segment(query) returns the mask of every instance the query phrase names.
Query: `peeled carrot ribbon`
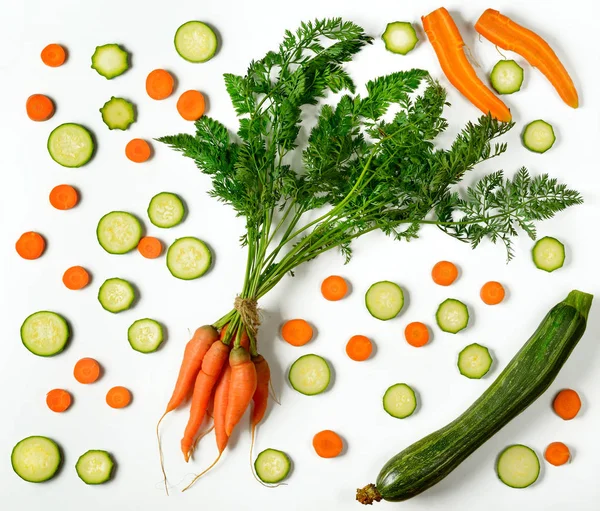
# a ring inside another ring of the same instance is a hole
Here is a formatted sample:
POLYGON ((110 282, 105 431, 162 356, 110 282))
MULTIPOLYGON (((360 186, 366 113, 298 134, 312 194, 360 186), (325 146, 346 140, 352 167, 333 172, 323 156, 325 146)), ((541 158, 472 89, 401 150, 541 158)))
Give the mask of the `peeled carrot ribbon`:
POLYGON ((553 85, 564 102, 573 108, 577 108, 579 103, 577 91, 571 78, 563 65, 547 42, 534 32, 516 23, 496 10, 488 8, 481 16, 475 25, 475 30, 495 45, 507 51, 514 51, 523 57, 533 66, 539 69, 553 85))
POLYGON ((455 23, 447 10, 442 7, 422 18, 424 29, 435 51, 443 71, 450 82, 472 103, 486 114, 490 113, 495 118, 502 122, 510 122, 512 118, 510 111, 506 105, 480 80, 465 54, 463 48, 465 44, 455 23))

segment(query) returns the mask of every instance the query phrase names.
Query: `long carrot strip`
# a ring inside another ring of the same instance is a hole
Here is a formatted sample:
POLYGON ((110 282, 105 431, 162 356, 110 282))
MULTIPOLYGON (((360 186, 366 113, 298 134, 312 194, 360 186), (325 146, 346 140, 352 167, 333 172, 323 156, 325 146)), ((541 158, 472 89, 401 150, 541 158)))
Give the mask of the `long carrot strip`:
POLYGON ((577 108, 579 104, 577 91, 570 76, 556 54, 545 40, 532 31, 516 23, 496 10, 488 8, 481 16, 475 25, 475 30, 495 45, 507 51, 514 51, 523 57, 534 67, 538 68, 552 84, 565 103, 573 108, 577 108))
POLYGON ((502 122, 510 122, 512 117, 509 109, 479 78, 466 56, 463 48, 465 44, 455 23, 447 10, 442 7, 422 18, 424 29, 434 49, 444 73, 453 86, 463 94, 469 101, 486 114, 490 113, 495 118, 502 122))

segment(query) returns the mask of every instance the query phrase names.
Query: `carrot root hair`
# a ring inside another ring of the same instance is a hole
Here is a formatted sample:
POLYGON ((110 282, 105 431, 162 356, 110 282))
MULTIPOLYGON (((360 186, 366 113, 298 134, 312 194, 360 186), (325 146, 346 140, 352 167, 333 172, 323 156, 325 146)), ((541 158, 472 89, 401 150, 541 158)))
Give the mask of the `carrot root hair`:
POLYGON ((222 455, 222 452, 220 452, 217 457, 212 464, 199 474, 195 476, 193 480, 181 491, 184 492, 190 489, 200 478, 211 470, 217 464, 220 459, 222 455))
POLYGON ((168 483, 167 477, 164 465, 164 456, 161 443, 159 429, 162 421, 168 412, 165 412, 160 418, 156 426, 156 435, 158 446, 159 456, 165 491, 167 496, 169 496, 168 483))

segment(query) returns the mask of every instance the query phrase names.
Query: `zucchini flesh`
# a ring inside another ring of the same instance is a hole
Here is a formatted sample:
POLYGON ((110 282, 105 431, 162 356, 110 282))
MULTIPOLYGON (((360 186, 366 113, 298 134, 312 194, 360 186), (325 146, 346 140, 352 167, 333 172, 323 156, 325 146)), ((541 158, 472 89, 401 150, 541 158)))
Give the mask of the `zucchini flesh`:
POLYGON ((42 436, 30 436, 17 443, 13 449, 11 455, 11 462, 13 469, 17 475, 27 482, 39 483, 51 479, 57 472, 62 460, 61 454, 57 444, 49 438, 42 436))
POLYGON ((160 346, 164 340, 163 329, 161 325, 156 321, 151 319, 146 318, 135 321, 128 329, 128 340, 132 348, 137 351, 143 353, 151 353, 156 351, 160 346))
POLYGON ((181 223, 185 214, 185 209, 182 200, 176 194, 167 192, 161 192, 153 197, 150 202, 147 212, 150 220, 155 226, 162 228, 171 228, 181 223))
POLYGON ((369 485, 357 492, 357 499, 366 504, 382 498, 391 501, 403 501, 418 495, 446 477, 464 460, 486 441, 531 404, 549 387, 584 333, 593 296, 576 290, 549 311, 535 332, 481 397, 459 417, 448 425, 416 442, 389 460, 378 475, 376 485, 369 485))
POLYGON ((64 350, 70 336, 70 331, 67 323, 64 318, 55 312, 45 311, 39 311, 28 316, 23 323, 20 330, 21 339, 25 347, 31 352, 36 355, 46 357, 55 355, 64 350))
POLYGON ((198 278, 205 274, 210 267, 212 260, 212 255, 206 244, 202 241, 194 237, 185 237, 176 240, 168 249, 166 261, 167 266, 172 275, 179 279, 190 280, 198 278))
POLYGON ((520 90, 523 80, 524 75, 523 68, 517 64, 514 60, 502 60, 495 64, 490 75, 491 86, 500 94, 511 94, 520 90))
POLYGON ((542 120, 537 120, 528 124, 525 128, 522 135, 522 142, 526 148, 533 152, 543 153, 550 149, 554 145, 556 138, 553 128, 550 124, 542 120))
POLYGON ((289 381, 293 388, 304 395, 315 395, 324 392, 327 388, 330 382, 331 372, 328 364, 324 358, 314 354, 308 354, 299 358, 292 364, 288 376, 289 381))
POLYGON ((442 331, 455 334, 467 327, 469 320, 469 314, 467 306, 459 300, 453 299, 447 299, 439 305, 436 315, 436 320, 438 325, 442 331))
POLYGON ((508 486, 514 488, 525 488, 535 483, 539 476, 540 472, 540 463, 537 454, 529 447, 522 445, 513 445, 508 447, 502 452, 498 458, 496 468, 499 479, 508 486))
POLYGON ((489 372, 493 360, 487 347, 474 343, 461 350, 458 359, 458 367, 461 374, 471 379, 479 379, 489 372))
POLYGON ((405 55, 411 51, 417 45, 418 39, 415 29, 410 22, 401 22, 397 21, 388 24, 382 36, 386 49, 393 53, 405 55))
POLYGON ((106 44, 101 46, 96 47, 95 51, 91 58, 92 62, 92 69, 96 70, 101 75, 108 79, 111 79, 124 73, 129 67, 129 54, 118 45, 116 44, 106 44))
POLYGON ((53 160, 64 167, 73 168, 77 168, 82 166, 90 160, 94 151, 94 143, 89 131, 81 125, 73 123, 66 123, 58 126, 50 133, 47 144, 48 151, 53 160))
POLYGON ((392 319, 397 316, 404 306, 404 297, 402 289, 395 283, 388 281, 381 281, 372 285, 368 290, 365 296, 365 303, 368 310, 371 315, 376 318, 384 321, 392 319))
POLYGON ((90 450, 80 456, 76 464, 76 471, 81 480, 90 485, 101 484, 107 482, 111 477, 114 466, 113 460, 109 453, 103 450, 90 450))
POLYGON ((214 32, 209 26, 202 22, 198 21, 190 21, 180 26, 176 32, 174 42, 176 50, 181 57, 190 62, 195 63, 200 63, 208 61, 215 55, 217 48, 217 38, 214 32))
POLYGON ((261 452, 257 457, 254 464, 256 474, 264 483, 271 484, 277 483, 285 479, 290 472, 291 464, 290 459, 287 454, 279 450, 269 448, 261 452))
POLYGON ((417 406, 417 401, 416 396, 412 388, 406 384, 402 383, 398 383, 388 388, 383 397, 383 407, 386 412, 393 417, 403 419, 413 414, 417 406))
POLYGON ((121 130, 127 130, 130 125, 135 121, 135 112, 133 104, 123 98, 113 96, 110 100, 106 102, 100 110, 102 116, 103 122, 107 125, 110 130, 116 129, 121 130))
POLYGON ((103 216, 100 220, 97 227, 97 239, 104 250, 111 254, 124 254, 136 248, 142 236, 142 228, 140 222, 136 217, 129 213, 121 211, 113 211, 103 216))
POLYGON ((536 242, 532 250, 532 258, 537 268, 548 272, 552 272, 562 267, 565 260, 565 247, 560 241, 552 237, 544 237, 536 242))
POLYGON ((103 308, 109 312, 116 313, 126 310, 130 308, 135 298, 135 292, 130 283, 125 280, 118 278, 110 278, 105 281, 100 288, 98 295, 98 299, 103 308))

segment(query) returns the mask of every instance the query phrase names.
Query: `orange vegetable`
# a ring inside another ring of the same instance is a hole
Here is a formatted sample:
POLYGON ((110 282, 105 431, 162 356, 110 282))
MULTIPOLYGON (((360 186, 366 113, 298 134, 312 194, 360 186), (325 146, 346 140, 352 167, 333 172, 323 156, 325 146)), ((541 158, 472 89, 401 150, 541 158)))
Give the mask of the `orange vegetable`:
POLYGON ((98 362, 92 358, 82 358, 75 364, 74 371, 74 376, 76 380, 80 383, 85 384, 90 384, 96 382, 100 375, 100 366, 98 362))
POLYGON ((570 451, 567 445, 561 442, 553 442, 548 445, 544 454, 545 459, 551 464, 555 466, 559 466, 564 464, 568 462, 570 458, 570 451))
POLYGON ((310 324, 306 321, 302 319, 294 319, 286 322, 281 329, 281 335, 285 341, 294 346, 303 346, 311 340, 313 335, 313 330, 310 324))
MULTIPOLYGON (((240 346, 241 346, 248 350, 250 342, 249 337, 245 328, 240 337, 240 346)), ((219 340, 224 341, 229 324, 227 324, 222 327, 220 334, 219 340)), ((233 334, 231 343, 236 340, 237 334, 233 334)), ((230 345, 233 346, 233 344, 230 345)))
POLYGON ((35 232, 25 232, 17 241, 15 247, 18 254, 23 258, 29 260, 33 260, 39 258, 43 253, 45 249, 45 240, 41 235, 35 232))
POLYGON ((455 23, 448 11, 443 6, 422 18, 423 27, 436 54, 445 75, 455 88, 460 92, 473 104, 485 114, 490 114, 501 122, 510 122, 512 117, 509 109, 478 77, 473 67, 468 60, 463 49, 465 44, 455 23))
POLYGON ((322 282, 321 289, 322 294, 324 298, 330 301, 336 301, 340 300, 345 297, 348 291, 348 285, 344 278, 339 276, 333 275, 328 277, 322 282))
POLYGON ((79 200, 78 192, 70 185, 63 184, 54 187, 51 191, 49 197, 50 204, 55 208, 61 210, 69 210, 76 206, 79 200))
POLYGON ((196 121, 205 113, 205 100, 203 95, 199 91, 193 90, 188 90, 181 94, 176 105, 178 111, 182 118, 189 121, 196 121))
POLYGON ((123 408, 129 405, 131 401, 131 395, 130 391, 126 388, 121 386, 116 386, 111 388, 108 392, 106 396, 106 403, 111 407, 117 409, 123 408))
POLYGON ((534 67, 538 68, 552 84, 565 103, 573 108, 577 108, 579 104, 578 93, 570 76, 562 63, 547 42, 534 32, 516 23, 496 10, 488 8, 481 16, 475 25, 475 30, 495 45, 507 51, 514 51, 523 57, 534 67))
POLYGON ((169 72, 163 69, 155 69, 148 74, 146 81, 146 91, 150 98, 157 100, 161 100, 170 96, 173 91, 174 85, 174 78, 169 72))
POLYGON ((435 283, 439 285, 445 286, 449 286, 455 281, 458 276, 458 268, 452 263, 448 261, 440 261, 433 266, 432 273, 432 278, 435 283))
POLYGON ((54 104, 50 98, 42 94, 35 94, 28 97, 26 104, 26 112, 29 118, 34 121, 45 121, 51 118, 55 111, 54 104))
POLYGON ((225 424, 227 407, 231 378, 231 368, 228 364, 222 373, 218 383, 215 389, 213 409, 214 426, 215 428, 217 446, 219 451, 219 455, 225 450, 230 436, 226 432, 225 424))
POLYGON ((323 458, 333 458, 338 456, 343 451, 343 442, 340 436, 332 430, 325 430, 316 434, 313 438, 313 447, 318 455, 323 458))
POLYGON ((125 149, 125 153, 127 158, 131 161, 137 163, 142 163, 146 161, 150 158, 152 150, 148 142, 142 139, 136 138, 128 142, 125 149))
POLYGON ((66 51, 61 45, 57 44, 49 44, 42 50, 41 55, 41 59, 43 63, 50 67, 59 67, 65 62, 66 58, 66 51))
POLYGON ((201 369, 195 381, 189 419, 184 432, 184 435, 181 441, 181 449, 187 462, 191 456, 194 439, 204 419, 210 398, 215 385, 229 354, 229 347, 218 340, 212 344, 203 359, 201 369))
POLYGON ((421 347, 428 343, 429 339, 429 331, 427 327, 424 323, 418 322, 411 322, 406 326, 405 331, 405 338, 408 343, 409 344, 414 347, 421 347))
POLYGON ((229 362, 231 369, 231 377, 227 407, 225 422, 226 434, 230 436, 234 428, 240 420, 250 403, 257 387, 257 377, 256 368, 251 359, 249 352, 244 348, 240 346, 233 349, 230 354, 229 358, 229 362))
POLYGON ((89 282, 89 275, 87 271, 83 267, 79 266, 74 266, 67 269, 64 274, 62 279, 64 284, 68 289, 73 290, 79 290, 87 286, 89 282))
POLYGON ((46 397, 46 402, 49 409, 57 413, 60 413, 65 411, 70 407, 72 400, 71 396, 69 392, 63 389, 54 389, 49 391, 46 397))
POLYGON ((372 344, 369 338, 363 335, 355 335, 350 338, 346 346, 346 353, 352 360, 357 361, 362 361, 367 360, 370 356, 372 352, 372 344))
POLYGON ((502 302, 505 296, 505 290, 503 286, 499 282, 491 281, 484 284, 480 292, 480 296, 483 302, 488 305, 494 305, 498 304, 502 302))
POLYGON ((140 254, 144 257, 150 259, 158 258, 161 255, 163 248, 162 244, 160 240, 154 237, 146 236, 141 238, 137 248, 140 254))
POLYGON ((577 392, 571 389, 563 389, 558 393, 553 402, 553 408, 558 416, 565 420, 571 420, 577 415, 581 408, 581 401, 577 392))

